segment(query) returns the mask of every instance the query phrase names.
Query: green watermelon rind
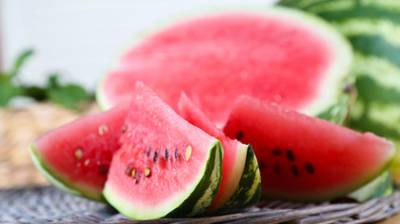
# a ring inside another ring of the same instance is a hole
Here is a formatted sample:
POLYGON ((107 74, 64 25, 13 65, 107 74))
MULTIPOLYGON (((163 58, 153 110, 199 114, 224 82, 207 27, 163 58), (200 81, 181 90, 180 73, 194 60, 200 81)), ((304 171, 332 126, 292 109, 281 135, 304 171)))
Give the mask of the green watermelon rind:
POLYGON ((389 171, 385 171, 385 172, 364 186, 349 194, 348 197, 357 201, 362 202, 373 198, 382 197, 386 196, 391 193, 393 188, 391 175, 390 175, 389 171))
POLYGON ((256 203, 260 200, 261 196, 261 177, 258 162, 253 150, 250 145, 245 145, 247 152, 245 166, 243 173, 240 180, 239 185, 237 189, 228 202, 226 202, 223 208, 218 211, 221 212, 232 210, 245 207, 256 203))
POLYGON ((97 192, 86 187, 78 185, 66 180, 67 178, 63 177, 53 170, 50 167, 43 159, 39 152, 39 151, 36 145, 31 145, 30 150, 31 157, 34 164, 41 174, 46 177, 49 182, 58 188, 68 193, 79 196, 94 200, 100 202, 106 202, 101 192, 97 192))
POLYGON ((222 170, 222 146, 220 142, 216 140, 211 146, 209 151, 207 160, 199 173, 199 177, 186 192, 182 192, 180 197, 168 204, 166 208, 157 209, 154 207, 147 210, 133 205, 128 202, 124 201, 124 198, 119 197, 107 183, 104 189, 103 194, 108 202, 120 212, 126 216, 133 219, 144 220, 154 219, 164 217, 173 217, 194 216, 205 212, 212 202, 217 192, 221 180, 222 170))
MULTIPOLYGON (((147 37, 156 32, 177 22, 187 19, 192 19, 201 16, 205 16, 223 12, 245 12, 252 13, 263 16, 274 15, 288 18, 292 18, 296 21, 302 21, 301 24, 307 27, 311 27, 312 30, 318 33, 319 37, 329 42, 335 52, 336 60, 328 71, 326 76, 331 80, 325 80, 321 85, 320 91, 328 94, 330 96, 319 96, 322 94, 317 94, 319 98, 317 102, 313 102, 311 106, 301 109, 302 112, 312 116, 320 116, 324 115, 324 119, 335 121, 342 121, 348 116, 342 112, 347 112, 346 107, 337 107, 343 99, 343 89, 345 85, 344 81, 350 73, 353 58, 351 45, 344 37, 337 32, 333 27, 323 20, 315 16, 304 13, 298 10, 282 7, 252 4, 246 4, 239 6, 233 6, 213 7, 206 10, 199 10, 181 15, 169 20, 168 22, 164 22, 162 25, 142 33, 136 36, 131 46, 135 46, 147 37), (335 117, 338 110, 340 117, 335 117)), ((106 77, 106 75, 98 86, 96 92, 96 97, 98 105, 104 110, 111 107, 102 90, 106 77)), ((114 67, 118 66, 117 63, 114 67)))

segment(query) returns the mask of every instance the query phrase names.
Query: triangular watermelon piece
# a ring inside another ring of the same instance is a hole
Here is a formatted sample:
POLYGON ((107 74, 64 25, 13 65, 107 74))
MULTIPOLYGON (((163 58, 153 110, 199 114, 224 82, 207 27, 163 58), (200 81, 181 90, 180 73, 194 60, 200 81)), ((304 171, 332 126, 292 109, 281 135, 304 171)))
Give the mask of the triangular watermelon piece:
POLYGON ((200 109, 183 93, 178 103, 178 108, 180 115, 192 124, 200 128, 204 131, 220 140, 223 147, 222 172, 222 177, 218 192, 210 208, 210 211, 214 211, 222 208, 225 209, 238 208, 246 206, 253 202, 257 202, 260 196, 260 182, 261 180, 257 161, 250 146, 242 144, 238 141, 226 137, 222 130, 218 129, 200 109))
POLYGON ((108 202, 120 212, 130 218, 143 220, 160 218, 166 216, 191 216, 199 214, 207 210, 214 198, 220 184, 222 151, 220 142, 197 127, 192 125, 177 114, 150 89, 139 82, 134 89, 133 96, 125 122, 126 128, 120 139, 121 148, 114 156, 104 191, 104 195, 108 202))
POLYGON ((224 129, 225 133, 231 137, 253 146, 260 165, 263 192, 265 196, 273 198, 307 201, 328 200, 343 196, 367 183, 382 173, 390 164, 393 158, 395 150, 392 143, 371 133, 362 134, 342 126, 336 125, 320 119, 310 117, 274 104, 265 103, 251 97, 243 96, 237 102, 224 129))
POLYGON ((33 160, 37 167, 52 183, 61 188, 75 194, 102 201, 103 199, 102 193, 113 155, 120 147, 119 139, 123 131, 123 123, 128 109, 127 105, 121 105, 109 111, 94 115, 84 117, 49 132, 40 137, 31 147, 32 156, 33 160))

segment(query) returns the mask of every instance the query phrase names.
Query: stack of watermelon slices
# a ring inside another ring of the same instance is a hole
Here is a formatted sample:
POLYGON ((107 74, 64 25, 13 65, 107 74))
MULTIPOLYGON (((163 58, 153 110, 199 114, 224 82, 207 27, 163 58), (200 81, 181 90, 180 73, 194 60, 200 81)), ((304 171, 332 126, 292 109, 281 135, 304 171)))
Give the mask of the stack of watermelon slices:
POLYGON ((215 12, 173 25, 147 38, 126 53, 116 67, 104 80, 97 91, 100 105, 110 109, 100 114, 85 117, 45 134, 32 147, 32 157, 38 168, 57 186, 76 194, 108 203, 129 218, 145 220, 163 217, 192 216, 236 209, 254 204, 261 197, 301 201, 319 201, 335 199, 351 194, 366 198, 377 193, 364 185, 372 181, 373 189, 380 187, 387 179, 381 177, 393 158, 394 149, 391 143, 370 133, 362 134, 321 119, 339 123, 345 119, 351 102, 351 87, 347 82, 351 58, 351 51, 346 41, 326 24, 318 19, 293 10, 271 8, 265 10, 233 9, 223 13, 215 12))

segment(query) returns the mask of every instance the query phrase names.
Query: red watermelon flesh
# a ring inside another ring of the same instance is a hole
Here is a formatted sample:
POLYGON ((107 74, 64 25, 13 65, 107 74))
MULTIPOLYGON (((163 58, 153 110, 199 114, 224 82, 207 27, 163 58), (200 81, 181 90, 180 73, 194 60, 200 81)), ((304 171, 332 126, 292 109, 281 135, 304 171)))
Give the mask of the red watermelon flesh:
POLYGON ((312 118, 296 112, 279 107, 275 104, 264 103, 253 98, 244 96, 238 100, 224 129, 225 133, 230 137, 240 139, 242 142, 252 144, 259 162, 264 194, 268 197, 296 200, 324 200, 346 195, 379 175, 390 163, 394 154, 393 144, 370 133, 363 134, 316 118, 312 118))
POLYGON ((183 93, 178 103, 178 108, 180 115, 192 124, 198 127, 209 134, 217 138, 221 141, 223 147, 222 178, 218 191, 209 210, 216 210, 222 207, 231 197, 235 192, 238 187, 244 168, 246 159, 247 149, 244 145, 237 141, 226 137, 222 130, 218 129, 196 105, 183 93))
POLYGON ((211 203, 220 182, 221 151, 218 140, 208 135, 200 129, 192 125, 179 116, 150 89, 139 82, 134 89, 133 96, 125 122, 127 129, 121 137, 122 148, 114 155, 104 193, 108 202, 123 214, 133 219, 153 219, 174 213, 178 211, 186 216, 193 215, 205 210, 211 203))
POLYGON ((117 103, 129 98, 132 87, 136 81, 140 80, 151 87, 170 105, 176 109, 180 94, 183 90, 211 120, 219 126, 223 126, 236 98, 243 94, 250 95, 265 101, 273 101, 288 107, 314 115, 321 113, 336 102, 342 79, 348 71, 351 60, 351 52, 346 42, 333 30, 322 22, 296 11, 279 9, 269 9, 262 12, 248 11, 234 11, 200 17, 173 25, 148 37, 127 52, 113 71, 107 75, 98 90, 98 100, 103 107, 108 108, 117 103))
POLYGON ((101 200, 103 187, 107 178, 108 171, 114 152, 118 150, 120 146, 119 139, 122 131, 122 127, 127 110, 127 105, 121 105, 109 111, 99 114, 85 117, 49 132, 36 141, 32 147, 32 155, 39 169, 43 171, 46 176, 56 184, 74 192, 93 199, 101 200))

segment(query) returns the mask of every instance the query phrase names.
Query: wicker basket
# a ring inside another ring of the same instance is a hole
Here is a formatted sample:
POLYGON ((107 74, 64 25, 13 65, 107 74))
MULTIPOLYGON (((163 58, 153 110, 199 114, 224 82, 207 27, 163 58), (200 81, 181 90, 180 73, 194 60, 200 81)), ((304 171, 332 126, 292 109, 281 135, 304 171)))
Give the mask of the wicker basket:
POLYGON ((94 105, 83 112, 79 113, 68 110, 53 104, 36 104, 31 106, 23 108, 16 108, 0 109, 0 188, 5 188, 29 186, 46 184, 46 182, 33 166, 30 156, 29 151, 30 144, 40 135, 49 130, 75 119, 83 114, 92 113, 98 110, 94 105))

